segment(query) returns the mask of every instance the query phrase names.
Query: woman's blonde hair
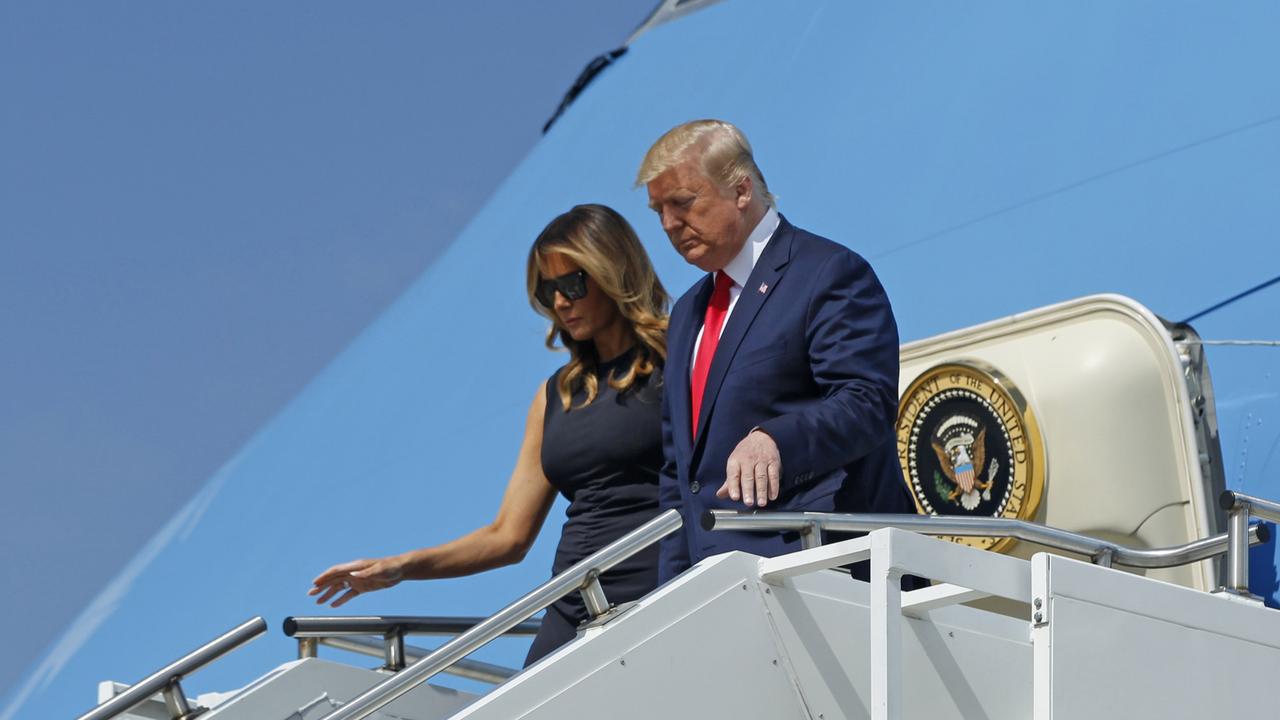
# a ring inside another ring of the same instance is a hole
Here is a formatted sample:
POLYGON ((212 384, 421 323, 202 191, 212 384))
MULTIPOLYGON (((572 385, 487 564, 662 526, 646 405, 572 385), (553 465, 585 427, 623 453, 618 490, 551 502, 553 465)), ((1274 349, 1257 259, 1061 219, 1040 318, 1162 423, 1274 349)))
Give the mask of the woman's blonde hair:
POLYGON ((627 390, 638 380, 651 374, 656 366, 665 362, 669 298, 635 232, 623 217, 611 208, 596 204, 582 204, 552 220, 533 243, 527 259, 527 288, 529 301, 534 310, 553 321, 546 338, 547 348, 556 349, 557 339, 572 357, 558 377, 557 387, 563 409, 570 411, 573 393, 580 388, 585 389, 585 398, 580 407, 593 402, 598 392, 595 369, 600 362, 593 342, 577 342, 560 323, 554 311, 541 305, 534 295, 538 284, 542 280, 541 267, 547 255, 559 253, 576 263, 615 304, 626 321, 639 349, 628 369, 620 375, 610 374, 609 386, 620 392, 627 390))
POLYGON ((637 173, 636 186, 645 185, 666 171, 692 157, 700 157, 702 173, 722 189, 735 187, 745 177, 751 177, 755 189, 769 207, 776 207, 776 198, 769 190, 761 172, 754 159, 751 145, 740 129, 725 120, 703 119, 684 123, 669 130, 653 144, 646 154, 637 173))

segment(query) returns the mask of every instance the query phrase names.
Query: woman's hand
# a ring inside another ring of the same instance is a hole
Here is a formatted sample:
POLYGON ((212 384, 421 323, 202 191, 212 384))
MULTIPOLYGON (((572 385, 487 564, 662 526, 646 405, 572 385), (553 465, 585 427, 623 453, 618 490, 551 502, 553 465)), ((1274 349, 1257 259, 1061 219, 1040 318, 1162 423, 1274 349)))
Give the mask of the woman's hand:
POLYGON ((333 566, 316 577, 308 594, 317 597, 316 604, 330 603, 335 609, 362 593, 389 588, 404 580, 420 580, 459 577, 519 562, 533 544, 556 496, 556 491, 542 472, 540 452, 545 411, 545 387, 540 383, 531 404, 517 464, 504 494, 497 518, 493 522, 451 542, 376 559, 361 559, 333 566))
POLYGON ((308 594, 313 596, 319 595, 315 603, 322 605, 337 596, 330 606, 337 608, 362 593, 389 588, 399 583, 403 576, 403 567, 397 555, 378 559, 361 559, 333 566, 316 577, 308 594))

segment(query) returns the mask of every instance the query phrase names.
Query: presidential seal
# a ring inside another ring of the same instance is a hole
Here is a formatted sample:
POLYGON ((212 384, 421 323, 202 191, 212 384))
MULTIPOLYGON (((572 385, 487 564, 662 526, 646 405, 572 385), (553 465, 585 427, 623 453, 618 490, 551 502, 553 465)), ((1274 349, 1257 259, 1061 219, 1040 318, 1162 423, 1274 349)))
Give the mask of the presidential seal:
MULTIPOLYGON (((897 449, 904 477, 921 513, 1031 519, 1039 506, 1044 487, 1045 465, 1043 442, 1034 415, 1019 391, 994 368, 975 362, 952 362, 931 367, 915 379, 901 398, 897 422, 897 449)), ((1013 538, 947 537, 954 541, 980 548, 1003 551, 1013 544, 1013 538)))

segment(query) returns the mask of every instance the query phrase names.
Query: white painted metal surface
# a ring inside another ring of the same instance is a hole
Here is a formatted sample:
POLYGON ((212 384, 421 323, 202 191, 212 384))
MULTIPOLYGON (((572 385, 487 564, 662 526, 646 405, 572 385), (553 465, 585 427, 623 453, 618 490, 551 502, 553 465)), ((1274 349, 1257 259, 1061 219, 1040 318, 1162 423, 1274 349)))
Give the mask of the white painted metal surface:
POLYGON ((1033 627, 1035 690, 1035 720, 1138 717, 1172 718, 1244 717, 1257 714, 1260 703, 1253 691, 1270 686, 1280 669, 1280 612, 1255 605, 1112 571, 1062 557, 1040 554, 1032 559, 1033 594, 1044 606, 1042 620, 1033 627))
MULTIPOLYGON (((1028 561, 889 528, 859 538, 767 560, 738 552, 710 558, 481 698, 425 685, 377 712, 384 719, 528 720, 588 716, 643 720, 658 718, 794 718, 812 720, 1006 720, 1116 719, 1245 714, 1254 701, 1237 690, 1263 686, 1280 666, 1280 612, 1205 592, 1041 552, 1028 561), (1027 609, 1021 618, 959 604, 992 596, 1027 609), (839 567, 862 558, 871 562, 871 583, 853 580, 839 567), (933 578, 933 587, 903 593, 898 584, 904 573, 933 578)), ((319 720, 378 680, 381 674, 315 658, 284 664, 204 714, 210 720, 319 720)))
POLYGON ((734 553, 709 560, 646 598, 589 637, 583 637, 551 655, 485 697, 456 717, 477 720, 484 718, 565 718, 590 713, 621 719, 649 720, 665 716, 805 718, 790 674, 780 665, 758 586, 756 557, 734 553))
MULTIPOLYGON (((1213 498, 1206 497, 1190 405, 1178 353, 1162 324, 1149 310, 1132 299, 1116 295, 1096 295, 1058 304, 903 345, 900 387, 906 388, 915 377, 938 363, 975 359, 997 368, 1022 391, 1037 416, 1046 444, 1047 473, 1045 495, 1034 521, 1143 548, 1174 545, 1210 535, 1213 498)), ((1144 572, 1149 577, 1209 590, 1218 584, 1212 561, 1191 566, 1144 572)), ((1028 559, 1038 548, 1022 543, 1012 549, 1014 555, 1028 559)))
MULTIPOLYGON (((317 720, 327 715, 343 703, 387 676, 382 673, 315 658, 309 658, 284 664, 253 683, 230 699, 201 716, 202 720, 317 720)), ((450 716, 475 700, 474 695, 431 685, 424 685, 397 700, 374 717, 386 720, 439 720, 450 716)))
MULTIPOLYGON (((876 629, 870 585, 824 569, 867 556, 877 535, 768 560, 735 552, 706 561, 610 623, 571 644, 468 708, 457 718, 555 718, 582 714, 592 707, 612 718, 695 717, 718 718, 882 718, 872 712, 876 672, 871 648, 876 629)), ((909 692, 900 697, 912 718, 1025 718, 1031 703, 1030 647, 1025 622, 967 607, 942 607, 937 590, 920 591, 918 618, 899 616, 896 624, 909 692), (941 609, 923 609, 930 602, 941 609)), ((947 575, 964 576, 986 593, 1007 593, 1024 599, 1030 594, 1026 562, 904 533, 908 538, 891 556, 897 563, 904 555, 947 575), (922 549, 926 555, 945 554, 947 560, 917 558, 922 549)))
POLYGON ((1041 553, 1030 562, 887 528, 862 538, 769 560, 734 553, 708 560, 612 622, 594 630, 456 716, 460 718, 553 718, 604 708, 609 717, 786 717, 836 719, 1029 718, 1069 718, 1195 717, 1182 710, 1220 707, 1219 694, 1257 682, 1280 666, 1280 614, 1175 585, 1041 553), (983 596, 998 596, 1026 605, 1028 617, 1020 619, 954 604, 983 596), (870 556, 872 584, 825 569, 870 556), (897 580, 907 572, 945 581, 925 590, 900 593, 897 580), (1202 682, 1206 663, 1219 684, 1202 682))

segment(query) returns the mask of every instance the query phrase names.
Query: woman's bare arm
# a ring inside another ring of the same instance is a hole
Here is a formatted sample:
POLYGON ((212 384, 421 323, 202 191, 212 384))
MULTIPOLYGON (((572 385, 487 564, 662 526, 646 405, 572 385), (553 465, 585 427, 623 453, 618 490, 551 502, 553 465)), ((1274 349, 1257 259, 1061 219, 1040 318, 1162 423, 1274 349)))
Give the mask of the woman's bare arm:
POLYGON ((444 544, 376 559, 361 559, 333 566, 315 578, 309 594, 317 597, 316 603, 323 604, 336 596, 331 605, 337 608, 361 593, 392 587, 403 579, 432 579, 462 576, 519 562, 532 546, 554 500, 555 490, 543 474, 540 455, 545 407, 545 388, 540 386, 530 406, 520 451, 496 518, 490 523, 462 537, 444 544))

